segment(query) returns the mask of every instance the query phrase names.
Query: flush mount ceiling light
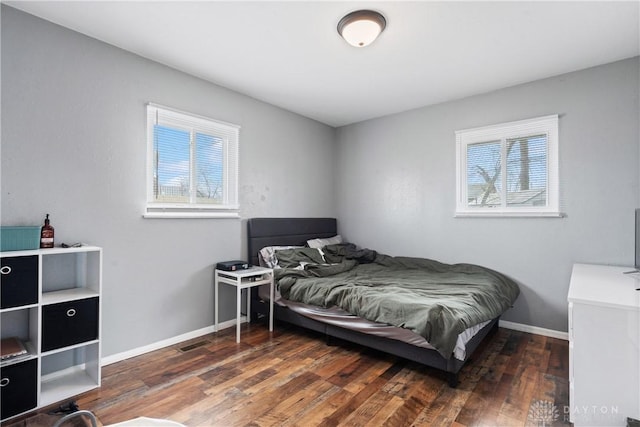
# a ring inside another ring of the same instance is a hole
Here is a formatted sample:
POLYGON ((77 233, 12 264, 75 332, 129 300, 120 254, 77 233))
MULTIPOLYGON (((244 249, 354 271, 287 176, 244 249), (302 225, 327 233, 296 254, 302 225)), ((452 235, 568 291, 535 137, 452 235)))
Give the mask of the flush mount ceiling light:
POLYGON ((386 27, 386 20, 380 13, 369 10, 359 10, 350 13, 343 17, 339 22, 337 28, 339 34, 351 45, 357 47, 363 47, 372 43, 386 27))

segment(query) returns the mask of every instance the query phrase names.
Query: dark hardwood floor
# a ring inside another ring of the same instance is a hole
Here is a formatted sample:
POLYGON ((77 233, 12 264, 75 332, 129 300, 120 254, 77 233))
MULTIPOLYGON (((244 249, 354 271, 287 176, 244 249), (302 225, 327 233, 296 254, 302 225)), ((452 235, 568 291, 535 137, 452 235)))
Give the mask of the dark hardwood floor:
POLYGON ((104 367, 102 388, 77 397, 80 408, 93 411, 104 425, 139 417, 166 418, 191 426, 459 426, 492 426, 557 425, 568 424, 564 413, 568 403, 568 342, 500 328, 483 344, 461 372, 459 387, 449 388, 442 372, 355 345, 341 342, 328 346, 320 334, 278 324, 275 332, 269 333, 262 324, 243 325, 241 344, 235 344, 235 327, 104 367))

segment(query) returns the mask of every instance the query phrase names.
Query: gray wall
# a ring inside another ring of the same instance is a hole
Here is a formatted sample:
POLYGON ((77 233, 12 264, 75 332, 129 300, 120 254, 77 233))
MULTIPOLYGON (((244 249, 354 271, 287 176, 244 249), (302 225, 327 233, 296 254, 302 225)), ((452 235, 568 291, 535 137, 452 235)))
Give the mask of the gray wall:
MULTIPOLYGON (((104 247, 103 302, 103 356, 108 356, 213 325, 212 273, 215 261, 246 258, 245 222, 237 219, 150 220, 141 218, 145 204, 146 102, 154 102, 240 125, 240 186, 241 216, 335 216, 332 176, 335 129, 239 94, 137 56, 2 5, 2 74, 1 221, 3 225, 40 225, 46 213, 50 213, 57 243, 80 241, 104 247), (315 167, 286 161, 292 157, 313 159, 315 167)), ((223 288, 221 321, 234 317, 235 293, 223 288)))
POLYGON ((428 257, 451 263, 464 262, 478 263, 505 272, 520 282, 522 293, 514 308, 504 316, 505 320, 561 331, 567 331, 567 294, 572 264, 578 262, 625 265, 633 265, 634 243, 634 212, 639 200, 639 154, 638 57, 610 64, 443 104, 339 128, 337 134, 336 168, 341 189, 338 193, 338 213, 341 229, 349 240, 390 254, 428 257), (455 218, 455 130, 541 116, 559 113, 561 206, 566 218, 455 218))

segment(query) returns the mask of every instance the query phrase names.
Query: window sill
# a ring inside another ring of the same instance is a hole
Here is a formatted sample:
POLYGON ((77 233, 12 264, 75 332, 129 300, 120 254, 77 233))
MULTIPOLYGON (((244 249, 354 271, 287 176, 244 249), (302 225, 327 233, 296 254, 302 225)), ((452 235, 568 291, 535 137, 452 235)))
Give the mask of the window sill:
POLYGON ((214 206, 205 204, 180 204, 158 203, 150 203, 145 206, 145 210, 143 214, 143 218, 150 219, 195 219, 210 218, 214 219, 218 218, 222 219, 229 218, 240 218, 239 209, 239 205, 218 205, 214 206))
POLYGON ((240 217, 239 212, 168 212, 148 212, 143 214, 143 218, 148 219, 222 219, 239 219, 240 217))
POLYGON ((555 218, 562 218, 566 216, 564 213, 558 212, 490 212, 486 211, 484 212, 456 212, 454 215, 455 218, 470 218, 474 217, 483 218, 555 218))

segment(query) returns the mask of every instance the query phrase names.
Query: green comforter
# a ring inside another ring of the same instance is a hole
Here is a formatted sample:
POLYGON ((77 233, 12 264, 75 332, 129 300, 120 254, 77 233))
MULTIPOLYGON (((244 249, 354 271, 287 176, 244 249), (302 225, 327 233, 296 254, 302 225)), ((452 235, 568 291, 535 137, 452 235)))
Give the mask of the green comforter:
POLYGON ((469 264, 450 265, 427 259, 403 257, 392 257, 371 252, 350 256, 344 252, 344 244, 323 248, 331 264, 322 263, 323 259, 317 257, 315 250, 301 249, 278 252, 279 264, 285 268, 276 269, 276 279, 282 296, 289 300, 325 307, 337 306, 350 313, 372 321, 410 329, 422 336, 446 359, 451 357, 458 335, 467 328, 499 316, 512 306, 519 294, 519 288, 514 281, 502 274, 486 268, 469 264), (303 269, 286 268, 297 266, 303 261, 303 269))

